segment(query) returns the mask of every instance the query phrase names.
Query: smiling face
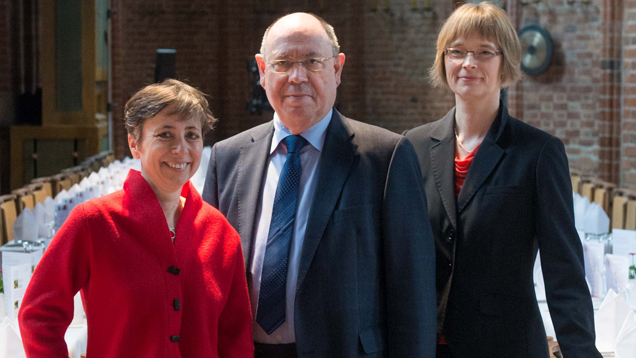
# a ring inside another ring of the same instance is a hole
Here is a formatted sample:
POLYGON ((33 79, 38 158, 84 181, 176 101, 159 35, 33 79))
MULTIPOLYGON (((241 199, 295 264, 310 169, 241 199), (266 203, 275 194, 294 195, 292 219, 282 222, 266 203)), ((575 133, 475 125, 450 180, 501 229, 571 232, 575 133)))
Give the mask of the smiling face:
POLYGON ((138 141, 128 134, 128 140, 132 155, 141 161, 141 173, 157 194, 168 194, 179 192, 183 186, 196 172, 200 163, 203 145, 201 121, 197 119, 183 119, 181 114, 172 114, 170 108, 165 108, 156 115, 145 120, 138 141))
MULTIPOLYGON (((498 97, 501 86, 500 75, 502 60, 502 56, 495 56, 490 59, 483 61, 476 60, 472 52, 467 54, 464 59, 453 59, 449 56, 445 56, 445 67, 447 83, 458 99, 465 101, 483 100, 498 97)), ((479 36, 462 37, 454 41, 447 47, 451 48, 472 51, 481 49, 495 52, 499 50, 495 43, 486 40, 479 36)))
POLYGON ((299 13, 286 16, 272 26, 265 41, 266 54, 255 55, 261 76, 260 83, 265 90, 269 101, 284 125, 294 134, 298 134, 311 127, 325 117, 334 104, 342 70, 345 58, 343 53, 333 57, 332 46, 324 29, 318 20, 311 15, 299 13), (332 58, 324 61, 325 66, 322 70, 315 72, 308 71, 302 64, 295 64, 289 71, 282 73, 275 72, 269 62, 280 60, 299 61, 316 58, 321 59, 332 58))

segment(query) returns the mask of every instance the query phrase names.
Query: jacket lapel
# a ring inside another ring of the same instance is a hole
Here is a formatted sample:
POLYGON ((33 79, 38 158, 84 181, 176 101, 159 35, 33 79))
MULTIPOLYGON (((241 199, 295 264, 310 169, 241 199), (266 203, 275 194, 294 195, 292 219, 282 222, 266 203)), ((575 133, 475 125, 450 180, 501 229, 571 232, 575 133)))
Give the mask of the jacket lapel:
POLYGON ((351 142, 354 135, 346 123, 346 118, 342 118, 335 108, 328 128, 318 169, 318 177, 312 207, 309 213, 305 236, 302 249, 298 276, 297 289, 301 286, 334 209, 342 191, 358 146, 351 142))
POLYGON ((431 134, 431 166, 435 183, 440 195, 445 210, 454 228, 457 228, 456 221, 456 204, 454 184, 454 161, 455 145, 454 128, 455 108, 452 108, 438 124, 431 134))
POLYGON ((457 201, 458 212, 462 212, 468 203, 490 175, 504 155, 504 150, 499 146, 498 142, 507 122, 507 111, 504 105, 500 102, 500 110, 499 114, 493 123, 478 150, 474 158, 457 201))
POLYGON ((241 148, 239 163, 239 172, 237 182, 238 212, 238 230, 241 240, 245 265, 248 273, 250 268, 250 259, 253 248, 255 217, 256 219, 258 205, 260 202, 260 194, 271 143, 273 135, 273 122, 263 128, 263 130, 252 135, 252 142, 241 148))

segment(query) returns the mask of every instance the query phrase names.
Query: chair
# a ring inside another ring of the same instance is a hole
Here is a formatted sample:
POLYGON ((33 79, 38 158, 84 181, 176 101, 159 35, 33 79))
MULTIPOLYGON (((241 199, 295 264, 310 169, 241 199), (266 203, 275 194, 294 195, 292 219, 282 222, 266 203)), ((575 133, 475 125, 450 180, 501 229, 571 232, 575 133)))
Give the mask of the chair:
POLYGON ((70 180, 71 186, 71 187, 76 184, 79 184, 80 180, 80 175, 77 173, 72 173, 68 175, 68 179, 70 180))
POLYGON ((616 195, 613 200, 612 219, 612 229, 625 229, 626 217, 626 213, 628 198, 624 196, 620 195, 616 195))
POLYGON ((32 184, 30 185, 35 202, 35 205, 39 204, 44 204, 46 198, 49 196, 44 188, 44 185, 41 183, 37 184, 32 184))
POLYGON ((635 198, 630 196, 628 199, 626 206, 625 230, 636 230, 636 202, 635 198))
POLYGON ((572 187, 573 192, 580 194, 581 192, 581 177, 578 175, 571 175, 571 179, 572 187))
POLYGON ((77 173, 79 176, 79 182, 80 182, 85 178, 87 178, 90 174, 91 172, 89 168, 85 167, 80 167, 80 168, 77 172, 77 173))
POLYGON ((593 201, 601 206, 607 214, 611 219, 612 209, 612 205, 613 201, 611 200, 613 192, 617 186, 615 184, 607 182, 600 180, 594 180, 595 187, 594 192, 594 199, 593 201))
POLYGON ((31 183, 34 184, 41 184, 42 186, 42 190, 44 190, 46 194, 46 196, 49 196, 53 198, 55 193, 53 193, 53 186, 51 183, 52 179, 49 177, 40 177, 42 178, 37 178, 32 180, 31 183))
POLYGON ((583 179, 581 186, 581 196, 583 197, 587 197, 590 202, 594 202, 594 195, 595 183, 593 183, 591 179, 583 179))
POLYGON ((51 177, 53 179, 55 190, 55 195, 56 195, 63 190, 67 190, 67 191, 72 187, 71 182, 68 178, 67 174, 61 173, 62 174, 57 174, 51 177))
POLYGON ((21 213, 26 207, 30 210, 33 210, 35 206, 35 200, 32 194, 31 188, 27 186, 20 189, 12 190, 11 194, 15 195, 17 199, 16 201, 17 205, 17 214, 21 213))
POLYGON ((15 221, 17 217, 16 202, 16 196, 10 194, 8 195, 0 196, 0 206, 2 229, 0 233, 0 242, 2 245, 12 240, 14 236, 13 230, 13 226, 15 221))
POLYGON ((90 169, 86 166, 88 165, 81 165, 62 170, 62 172, 60 173, 67 175, 68 179, 72 180, 71 181, 71 186, 80 183, 82 179, 88 176, 90 172, 90 169))

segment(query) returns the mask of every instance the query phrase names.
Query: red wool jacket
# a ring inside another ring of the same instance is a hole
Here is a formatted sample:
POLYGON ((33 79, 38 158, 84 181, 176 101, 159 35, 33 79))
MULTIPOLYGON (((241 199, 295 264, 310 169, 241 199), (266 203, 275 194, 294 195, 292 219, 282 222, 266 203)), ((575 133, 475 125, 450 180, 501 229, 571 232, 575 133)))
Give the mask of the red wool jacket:
POLYGON ((131 170, 122 190, 101 198, 91 200, 76 207, 58 232, 35 271, 24 298, 19 314, 20 330, 28 357, 68 357, 64 334, 73 317, 73 297, 81 289, 88 325, 87 357, 185 357, 253 357, 249 300, 239 236, 219 211, 204 202, 190 183, 185 184, 182 195, 187 198, 176 228, 176 238, 173 246, 166 220, 155 194, 139 172, 131 170))

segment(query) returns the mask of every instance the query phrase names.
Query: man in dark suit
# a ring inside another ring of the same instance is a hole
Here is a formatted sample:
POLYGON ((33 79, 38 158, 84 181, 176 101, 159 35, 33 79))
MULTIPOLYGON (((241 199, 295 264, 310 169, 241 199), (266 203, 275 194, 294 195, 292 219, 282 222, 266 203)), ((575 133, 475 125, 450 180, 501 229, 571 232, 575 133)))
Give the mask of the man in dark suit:
POLYGON ((296 13, 278 19, 265 32, 260 54, 256 55, 262 85, 275 112, 273 120, 216 144, 211 155, 203 197, 223 212, 241 235, 254 321, 253 332, 257 357, 434 357, 436 335, 435 328, 434 247, 428 215, 420 169, 412 145, 402 136, 344 117, 333 108, 345 58, 339 48, 333 28, 314 14, 296 13))

